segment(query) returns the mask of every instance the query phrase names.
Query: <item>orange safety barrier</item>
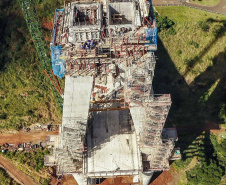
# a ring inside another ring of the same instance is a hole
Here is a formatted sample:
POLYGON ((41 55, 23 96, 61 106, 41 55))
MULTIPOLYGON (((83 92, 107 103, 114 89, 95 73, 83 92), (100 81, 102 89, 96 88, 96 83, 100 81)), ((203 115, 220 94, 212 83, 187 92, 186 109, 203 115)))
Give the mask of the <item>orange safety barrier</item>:
POLYGON ((52 84, 53 84, 55 88, 58 92, 61 96, 62 95, 58 88, 56 87, 55 83, 54 83, 49 75, 45 69, 44 71, 50 80, 52 84))

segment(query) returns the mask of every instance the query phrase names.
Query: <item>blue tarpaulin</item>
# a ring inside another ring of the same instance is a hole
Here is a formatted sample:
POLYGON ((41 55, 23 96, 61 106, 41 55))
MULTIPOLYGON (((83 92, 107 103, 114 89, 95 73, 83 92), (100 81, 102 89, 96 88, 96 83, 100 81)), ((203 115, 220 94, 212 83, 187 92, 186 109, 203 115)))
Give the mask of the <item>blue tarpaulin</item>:
POLYGON ((64 11, 64 9, 56 9, 55 14, 54 28, 53 33, 51 47, 50 46, 51 50, 51 54, 52 66, 53 72, 55 75, 61 77, 59 78, 63 78, 63 77, 65 73, 65 60, 61 58, 62 53, 62 49, 61 46, 55 46, 55 41, 57 21, 57 12, 60 11, 64 11))
POLYGON ((155 46, 157 50, 157 28, 156 27, 154 28, 150 28, 146 29, 146 40, 150 41, 151 42, 146 44, 150 45, 155 45, 155 46))
POLYGON ((52 57, 51 56, 52 62, 52 68, 55 75, 61 77, 59 78, 63 78, 63 77, 65 73, 65 60, 60 58, 62 53, 62 50, 60 46, 55 46, 57 47, 51 47, 51 51, 52 57))
POLYGON ((155 50, 157 50, 157 28, 156 22, 154 14, 154 10, 152 4, 152 0, 149 0, 150 4, 151 14, 151 16, 153 20, 153 25, 151 25, 155 27, 149 28, 146 30, 146 40, 149 41, 151 42, 145 44, 150 45, 154 45, 155 49, 156 48, 155 50))

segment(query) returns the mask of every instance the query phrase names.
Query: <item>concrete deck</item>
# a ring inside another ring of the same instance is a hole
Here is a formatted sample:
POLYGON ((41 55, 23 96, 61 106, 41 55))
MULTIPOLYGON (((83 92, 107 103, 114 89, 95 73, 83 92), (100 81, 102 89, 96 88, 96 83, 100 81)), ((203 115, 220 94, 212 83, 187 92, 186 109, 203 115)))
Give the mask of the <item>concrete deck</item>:
POLYGON ((87 170, 88 176, 102 176, 125 175, 129 175, 138 174, 138 170, 140 169, 140 161, 138 149, 136 141, 136 136, 129 126, 127 121, 128 111, 108 111, 106 112, 95 112, 92 132, 88 133, 88 151, 89 155, 88 160, 88 166, 87 170), (92 135, 93 138, 91 138, 91 133, 92 135))
POLYGON ((69 126, 72 124, 77 124, 75 123, 71 123, 68 119, 72 119, 75 121, 81 121, 86 123, 88 118, 88 114, 89 110, 91 93, 93 82, 93 77, 88 76, 84 77, 74 77, 66 76, 65 81, 64 103, 63 108, 64 106, 63 113, 63 126, 69 126))
POLYGON ((135 129, 136 134, 139 135, 141 133, 143 129, 141 128, 144 126, 145 112, 145 108, 143 107, 132 107, 130 108, 131 116, 132 116, 135 129))

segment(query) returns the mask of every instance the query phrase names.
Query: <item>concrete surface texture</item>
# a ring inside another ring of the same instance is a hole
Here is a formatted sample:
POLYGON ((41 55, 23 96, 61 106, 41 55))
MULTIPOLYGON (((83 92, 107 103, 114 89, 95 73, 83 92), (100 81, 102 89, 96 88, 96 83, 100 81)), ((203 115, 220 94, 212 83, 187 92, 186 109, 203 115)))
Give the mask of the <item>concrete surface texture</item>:
POLYGON ((114 14, 116 14, 122 17, 121 24, 134 24, 135 8, 135 6, 133 2, 123 2, 121 3, 110 3, 109 6, 109 16, 110 24, 116 24, 113 21, 114 14))
POLYGON ((71 43, 79 42, 84 41, 88 38, 99 39, 100 37, 99 31, 101 27, 101 23, 102 13, 99 3, 87 4, 82 4, 72 3, 71 6, 65 7, 65 19, 64 26, 68 28, 63 31, 68 32, 68 41, 71 43))
POLYGON ((88 76, 86 77, 74 77, 66 76, 65 81, 64 103, 63 106, 64 107, 63 112, 63 126, 71 125, 67 121, 68 118, 73 118, 78 120, 75 121, 87 121, 88 117, 91 93, 93 81, 93 77, 88 76))
POLYGON ((116 175, 137 174, 141 168, 139 154, 137 145, 136 140, 136 136, 134 132, 132 132, 131 127, 128 122, 128 111, 107 111, 103 112, 95 112, 94 115, 93 128, 88 134, 88 151, 90 151, 88 159, 88 165, 87 172, 89 176, 112 176, 116 175), (99 146, 98 148, 95 146, 99 146))
POLYGON ((142 130, 145 119, 145 108, 143 107, 134 107, 130 108, 130 109, 133 120, 136 133, 140 133, 138 134, 142 133, 142 130))

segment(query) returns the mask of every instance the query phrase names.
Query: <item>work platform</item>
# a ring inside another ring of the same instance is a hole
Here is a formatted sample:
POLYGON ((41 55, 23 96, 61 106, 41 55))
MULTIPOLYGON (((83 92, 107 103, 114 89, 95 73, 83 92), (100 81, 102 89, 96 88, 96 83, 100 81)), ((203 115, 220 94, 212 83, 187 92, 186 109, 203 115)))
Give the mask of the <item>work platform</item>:
POLYGON ((132 175, 130 174, 138 175, 141 170, 141 166, 139 156, 136 140, 136 136, 134 132, 131 127, 129 111, 127 110, 120 111, 116 110, 117 111, 108 111, 94 112, 94 118, 93 122, 92 127, 88 132, 87 140, 88 146, 88 156, 87 167, 86 171, 89 177, 95 177, 112 176, 119 175, 132 175))

